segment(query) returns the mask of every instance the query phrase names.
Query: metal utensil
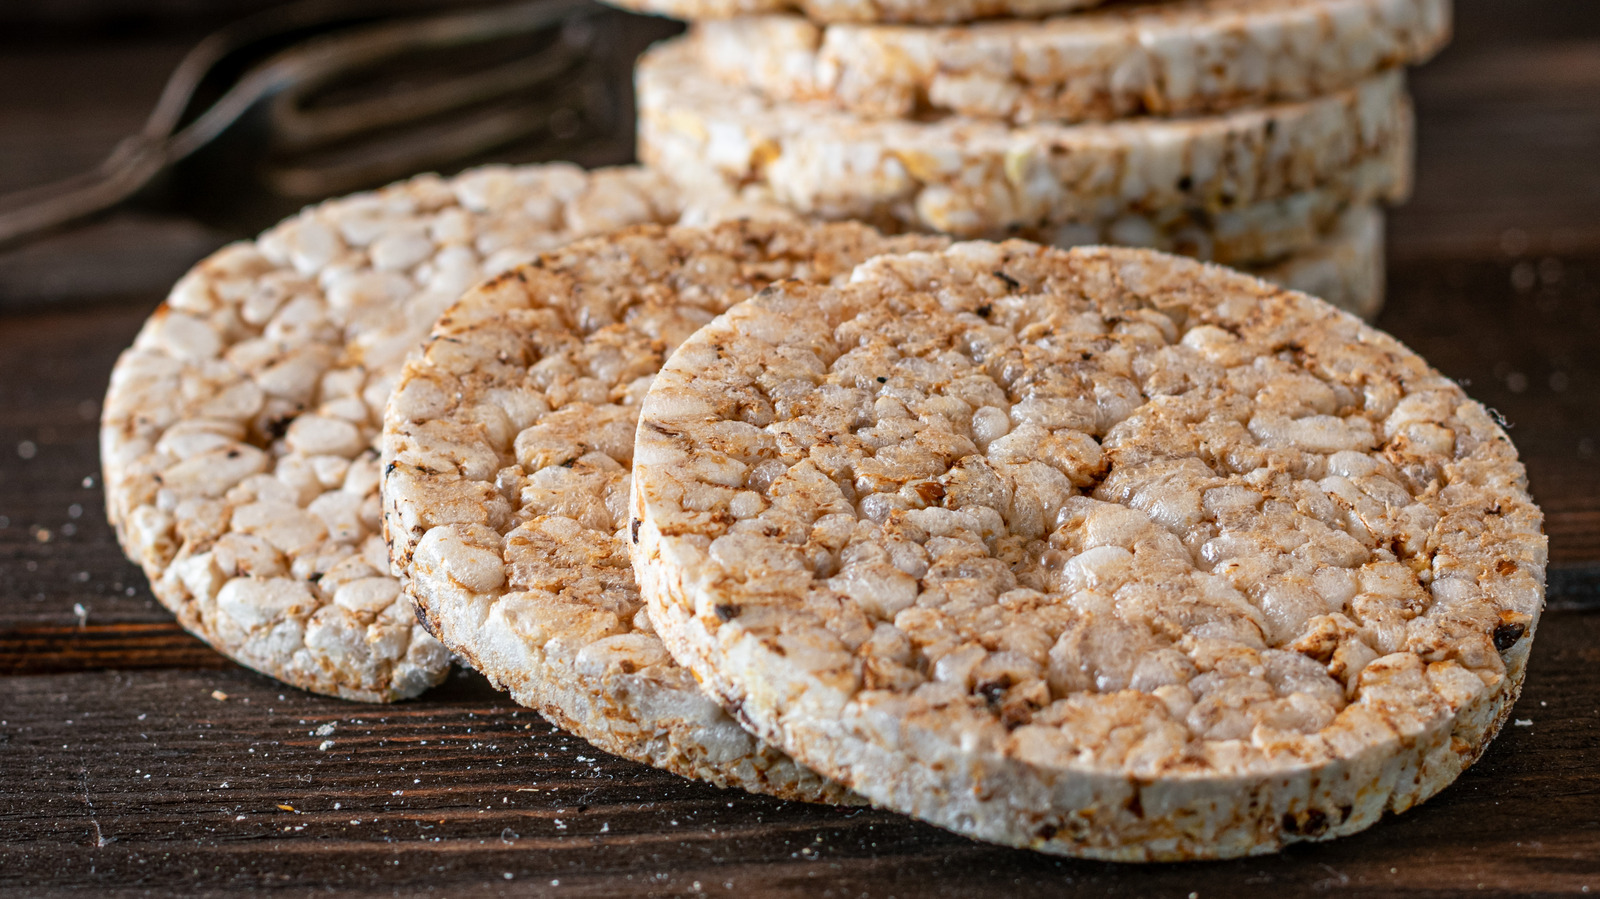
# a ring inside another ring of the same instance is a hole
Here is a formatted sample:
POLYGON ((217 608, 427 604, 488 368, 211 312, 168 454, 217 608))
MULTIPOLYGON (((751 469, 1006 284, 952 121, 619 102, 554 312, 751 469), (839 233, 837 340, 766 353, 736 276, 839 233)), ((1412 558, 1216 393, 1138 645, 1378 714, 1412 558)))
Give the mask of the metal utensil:
POLYGON ((255 16, 213 34, 194 48, 173 72, 142 131, 120 142, 98 170, 0 198, 0 244, 23 239, 112 206, 133 196, 165 170, 183 163, 174 184, 194 203, 215 208, 264 194, 289 207, 471 158, 508 142, 533 139, 552 149, 616 131, 625 112, 608 75, 599 8, 584 0, 532 0, 392 18, 403 3, 362 0, 308 0, 255 16), (196 108, 205 88, 226 75, 227 66, 244 69, 211 104, 196 108))

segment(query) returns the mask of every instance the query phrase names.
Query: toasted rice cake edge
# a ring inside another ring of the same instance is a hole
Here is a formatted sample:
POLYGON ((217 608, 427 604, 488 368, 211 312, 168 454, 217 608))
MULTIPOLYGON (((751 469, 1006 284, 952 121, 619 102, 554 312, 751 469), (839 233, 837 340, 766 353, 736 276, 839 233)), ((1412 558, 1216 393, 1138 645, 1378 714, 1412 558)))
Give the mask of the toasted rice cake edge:
POLYGON ((776 200, 802 214, 828 219, 856 218, 887 228, 937 231, 964 237, 1048 236, 1034 232, 1078 224, 1108 232, 1120 218, 1182 210, 1200 218, 1239 212, 1309 192, 1322 192, 1337 206, 1402 200, 1409 191, 1413 122, 1400 71, 1383 73, 1323 97, 1206 117, 1170 120, 1145 118, 1098 124, 1012 126, 953 116, 928 122, 864 118, 817 103, 771 103, 753 92, 722 84, 698 67, 691 44, 677 38, 656 46, 641 58, 637 71, 640 158, 691 188, 721 190, 763 186, 776 200))

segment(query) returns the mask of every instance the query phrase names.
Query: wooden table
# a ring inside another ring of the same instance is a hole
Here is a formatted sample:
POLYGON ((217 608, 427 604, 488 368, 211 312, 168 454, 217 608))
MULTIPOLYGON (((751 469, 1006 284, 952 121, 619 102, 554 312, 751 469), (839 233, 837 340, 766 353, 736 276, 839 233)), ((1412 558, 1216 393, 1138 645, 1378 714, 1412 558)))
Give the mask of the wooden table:
MULTIPOLYGON (((1593 0, 1460 0, 1457 44, 1414 78, 1422 131, 1416 199, 1392 216, 1390 303, 1380 322, 1507 418, 1547 517, 1552 559, 1547 610, 1516 718, 1473 770, 1427 805, 1346 840, 1228 863, 1135 867, 1061 860, 973 843, 886 812, 792 805, 689 783, 599 753, 516 706, 468 672, 420 700, 390 707, 347 704, 286 688, 227 662, 177 628, 118 549, 102 513, 95 421, 110 365, 178 272, 228 235, 169 211, 125 211, 0 257, 0 394, 0 894, 222 894, 871 896, 1074 895, 1178 896, 1600 893, 1600 6, 1593 0)), ((135 37, 111 38, 68 21, 0 28, 0 190, 85 168, 137 123, 192 34, 147 24, 135 37)))

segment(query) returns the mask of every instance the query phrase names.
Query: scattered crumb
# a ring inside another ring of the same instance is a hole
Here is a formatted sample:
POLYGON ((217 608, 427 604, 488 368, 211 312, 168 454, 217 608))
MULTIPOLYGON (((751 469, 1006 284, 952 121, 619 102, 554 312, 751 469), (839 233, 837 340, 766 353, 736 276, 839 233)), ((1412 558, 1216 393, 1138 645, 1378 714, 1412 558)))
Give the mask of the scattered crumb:
POLYGON ((1513 726, 1522 727, 1531 727, 1534 723, 1532 719, 1514 719, 1513 726))
POLYGON ((229 694, 219 690, 214 690, 211 692, 211 696, 214 700, 221 701, 225 701, 229 699, 229 694))
POLYGON ((319 744, 318 749, 321 751, 326 751, 335 745, 335 741, 330 739, 331 740, 325 740, 319 744))
POLYGON ((275 806, 281 810, 292 812, 296 812, 297 811, 292 805, 280 803, 275 806))
POLYGON ((336 729, 336 723, 331 722, 320 726, 314 730, 313 734, 317 736, 328 736, 333 734, 336 729))
POLYGON ((16 450, 18 456, 24 460, 31 460, 37 455, 37 446, 33 441, 25 440, 18 443, 16 450))
POLYGON ((85 627, 87 623, 88 611, 82 603, 75 603, 73 607, 73 611, 78 621, 78 627, 81 629, 85 627))

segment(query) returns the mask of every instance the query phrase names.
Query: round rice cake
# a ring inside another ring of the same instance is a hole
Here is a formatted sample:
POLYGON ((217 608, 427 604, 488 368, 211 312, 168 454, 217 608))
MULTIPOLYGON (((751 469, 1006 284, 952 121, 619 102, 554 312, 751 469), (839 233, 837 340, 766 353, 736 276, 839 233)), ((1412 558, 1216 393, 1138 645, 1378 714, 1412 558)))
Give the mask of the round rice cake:
POLYGON ((841 802, 854 797, 750 736, 700 690, 689 672, 676 665, 656 637, 633 580, 627 549, 627 498, 637 406, 663 358, 703 323, 777 279, 839 279, 871 255, 945 246, 943 239, 921 236, 887 238, 861 225, 738 222, 707 229, 650 227, 576 243, 473 289, 440 318, 422 355, 406 366, 386 413, 382 439, 384 513, 392 557, 422 618, 445 645, 518 701, 606 751, 709 782, 811 801, 841 802))
POLYGON ((874 259, 844 289, 781 283, 720 317, 683 344, 655 380, 640 412, 632 494, 635 569, 655 626, 671 652, 761 736, 876 803, 978 838, 1055 853, 1119 860, 1223 859, 1351 833, 1433 796, 1479 756, 1517 698, 1542 604, 1547 545, 1514 448, 1491 414, 1396 340, 1319 301, 1228 270, 1140 249, 1055 249, 1012 241, 874 259))
POLYGON ((799 11, 815 22, 891 22, 917 24, 957 23, 1002 16, 1034 18, 1098 5, 1104 0, 604 0, 612 5, 633 11, 690 20, 723 19, 753 15, 799 11))
POLYGON ((1413 122, 1400 71, 1386 72, 1320 98, 1192 119, 1141 119, 1099 124, 1022 126, 958 117, 921 121, 866 119, 821 103, 774 103, 756 93, 722 83, 698 66, 692 45, 680 39, 660 44, 642 57, 636 73, 642 159, 693 189, 727 190, 759 185, 797 213, 828 219, 860 219, 888 229, 932 230, 966 237, 1048 236, 1040 232, 1074 226, 1105 232, 1131 216, 1162 226, 1180 210, 1178 224, 1234 212, 1248 226, 1235 236, 1240 249, 1216 248, 1216 261, 1247 262, 1253 234, 1301 224, 1309 212, 1404 198, 1410 187, 1413 122), (1320 198, 1303 210, 1265 206, 1310 192, 1320 198))
POLYGON ((450 179, 429 175, 309 208, 251 241, 232 244, 200 263, 176 285, 113 369, 102 420, 101 443, 108 514, 129 557, 142 566, 158 598, 187 629, 239 663, 307 690, 367 702, 412 697, 445 677, 448 653, 418 625, 393 576, 381 535, 376 442, 384 403, 402 363, 440 311, 474 283, 575 238, 637 223, 675 220, 681 196, 664 178, 645 169, 593 171, 559 165, 481 168, 450 179))
POLYGON ((1149 0, 1038 21, 1000 20, 937 28, 855 24, 825 25, 794 15, 761 16, 697 23, 693 32, 698 57, 706 68, 728 83, 754 88, 774 100, 823 100, 866 116, 903 118, 949 113, 1021 123, 1100 121, 1143 115, 1195 115, 1309 98, 1350 86, 1380 70, 1426 61, 1449 42, 1452 4, 1446 0, 1149 0))

